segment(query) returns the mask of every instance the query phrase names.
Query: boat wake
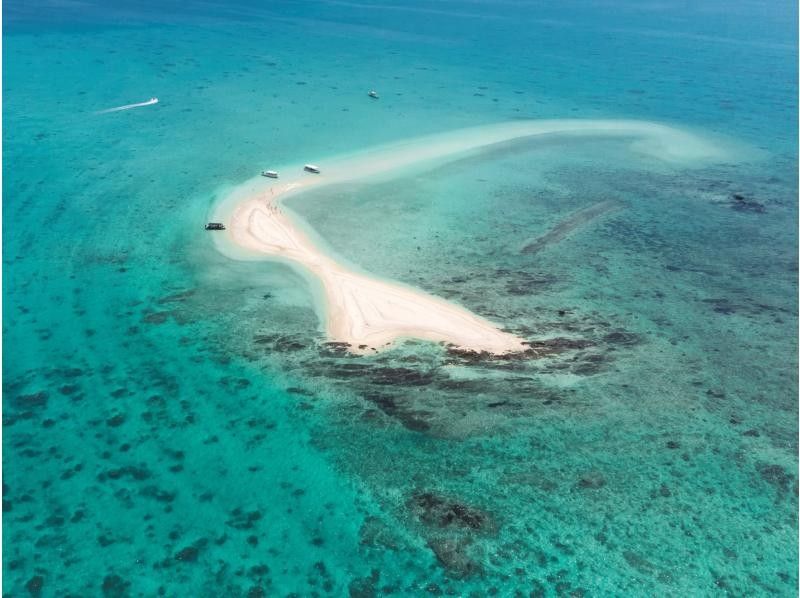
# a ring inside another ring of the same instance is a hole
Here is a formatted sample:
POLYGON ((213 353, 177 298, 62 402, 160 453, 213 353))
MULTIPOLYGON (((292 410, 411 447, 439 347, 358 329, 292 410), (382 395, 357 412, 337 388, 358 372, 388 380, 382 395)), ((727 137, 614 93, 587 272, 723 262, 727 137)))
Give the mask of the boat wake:
POLYGON ((120 106, 107 109, 96 112, 96 114, 102 114, 120 111, 127 110, 140 107, 147 106, 155 104, 159 102, 158 98, 153 97, 147 101, 138 103, 120 106))

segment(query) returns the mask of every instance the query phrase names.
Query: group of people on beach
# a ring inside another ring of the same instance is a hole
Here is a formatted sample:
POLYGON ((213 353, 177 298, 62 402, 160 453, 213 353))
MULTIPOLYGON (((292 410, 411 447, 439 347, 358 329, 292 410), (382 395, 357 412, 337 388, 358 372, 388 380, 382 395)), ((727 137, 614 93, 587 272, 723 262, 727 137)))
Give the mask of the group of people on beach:
MULTIPOLYGON (((279 206, 272 198, 265 197, 265 202, 268 213, 275 215, 283 214, 279 206)), ((270 188, 270 194, 274 196, 274 190, 270 188)))

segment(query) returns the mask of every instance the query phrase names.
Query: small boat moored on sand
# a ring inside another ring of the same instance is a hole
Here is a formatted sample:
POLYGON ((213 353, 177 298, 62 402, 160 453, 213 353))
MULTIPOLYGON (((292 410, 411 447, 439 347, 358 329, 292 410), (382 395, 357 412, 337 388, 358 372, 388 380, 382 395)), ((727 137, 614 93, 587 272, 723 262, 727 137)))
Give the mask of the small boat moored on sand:
POLYGON ((271 170, 261 171, 261 176, 265 176, 264 177, 277 179, 278 177, 278 172, 276 171, 271 170))
POLYGON ((223 223, 215 222, 210 222, 205 225, 205 230, 225 230, 225 227, 223 223))
POLYGON ((379 95, 378 94, 375 90, 372 90, 368 92, 368 94, 371 98, 378 99, 379 99, 379 95))
POLYGON ((304 167, 304 171, 319 174, 320 172, 320 168, 315 165, 310 164, 306 164, 304 167))

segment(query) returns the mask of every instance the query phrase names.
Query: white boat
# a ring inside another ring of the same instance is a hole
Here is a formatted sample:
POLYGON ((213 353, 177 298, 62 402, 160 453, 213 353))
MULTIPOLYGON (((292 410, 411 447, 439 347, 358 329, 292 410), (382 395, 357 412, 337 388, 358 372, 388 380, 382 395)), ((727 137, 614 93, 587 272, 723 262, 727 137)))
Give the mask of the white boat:
POLYGON ((379 98, 378 93, 374 90, 372 90, 368 92, 368 94, 369 96, 375 99, 377 99, 379 98))
POLYGON ((278 177, 278 171, 267 170, 261 172, 261 176, 265 176, 264 177, 277 179, 278 177))
POLYGON ((304 167, 304 171, 314 173, 320 173, 320 168, 315 165, 310 164, 306 164, 304 167))

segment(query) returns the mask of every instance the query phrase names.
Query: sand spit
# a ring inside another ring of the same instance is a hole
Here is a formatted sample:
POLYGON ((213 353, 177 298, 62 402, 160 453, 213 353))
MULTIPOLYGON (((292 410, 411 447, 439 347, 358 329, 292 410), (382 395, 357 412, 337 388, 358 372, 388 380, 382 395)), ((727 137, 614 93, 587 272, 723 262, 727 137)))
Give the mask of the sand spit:
MULTIPOLYGON (((320 249, 281 204, 287 198, 308 189, 392 173, 404 168, 434 165, 495 144, 533 136, 558 134, 597 137, 631 137, 633 149, 669 161, 689 166, 726 159, 728 155, 720 147, 688 132, 649 122, 600 120, 553 120, 549 121, 520 121, 460 130, 449 133, 419 138, 321 162, 321 174, 302 173, 302 165, 284 168, 282 179, 277 181, 258 177, 240 186, 216 207, 211 219, 227 223, 228 235, 217 236, 218 248, 231 257, 239 259, 280 259, 301 267, 319 280, 324 291, 324 305, 319 305, 330 341, 347 343, 355 353, 379 350, 402 338, 416 338, 445 343, 463 349, 503 354, 526 350, 524 339, 499 329, 496 325, 455 304, 402 284, 382 280, 359 272, 320 249)), ((354 235, 358 229, 358 223, 354 223, 354 235)))

